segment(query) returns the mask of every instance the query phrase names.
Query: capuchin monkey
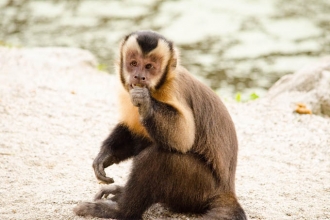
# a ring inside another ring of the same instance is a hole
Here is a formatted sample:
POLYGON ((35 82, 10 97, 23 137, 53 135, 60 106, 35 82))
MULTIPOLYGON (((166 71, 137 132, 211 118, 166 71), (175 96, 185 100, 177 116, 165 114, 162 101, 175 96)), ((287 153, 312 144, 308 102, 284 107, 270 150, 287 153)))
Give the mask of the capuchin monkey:
POLYGON ((175 212, 186 213, 196 213, 202 219, 246 219, 246 216, 235 195, 235 174, 237 163, 238 142, 234 125, 226 108, 219 98, 212 90, 195 79, 185 68, 180 65, 178 52, 173 43, 154 31, 136 31, 125 37, 120 46, 120 59, 118 63, 118 70, 122 88, 120 95, 121 117, 119 122, 102 145, 99 153, 93 162, 93 166, 97 179, 107 184, 114 183, 113 179, 106 176, 104 169, 111 165, 133 157, 132 169, 128 180, 125 186, 109 185, 96 194, 94 202, 84 202, 73 208, 76 214, 82 216, 89 216, 118 219, 141 219, 144 212, 153 204, 160 203, 175 212))

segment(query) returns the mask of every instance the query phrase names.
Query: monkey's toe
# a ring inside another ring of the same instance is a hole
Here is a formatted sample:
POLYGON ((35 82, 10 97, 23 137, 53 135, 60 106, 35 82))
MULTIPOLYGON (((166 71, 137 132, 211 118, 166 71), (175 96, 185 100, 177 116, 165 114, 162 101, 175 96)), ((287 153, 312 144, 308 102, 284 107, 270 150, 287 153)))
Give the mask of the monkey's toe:
POLYGON ((111 201, 99 201, 95 202, 84 202, 77 205, 73 210, 78 216, 90 216, 102 218, 117 218, 117 212, 118 208, 117 207, 117 203, 115 203, 111 201))
POLYGON ((88 202, 84 202, 79 204, 72 210, 76 213, 76 215, 83 216, 92 215, 93 217, 92 213, 94 213, 96 208, 95 203, 88 202))

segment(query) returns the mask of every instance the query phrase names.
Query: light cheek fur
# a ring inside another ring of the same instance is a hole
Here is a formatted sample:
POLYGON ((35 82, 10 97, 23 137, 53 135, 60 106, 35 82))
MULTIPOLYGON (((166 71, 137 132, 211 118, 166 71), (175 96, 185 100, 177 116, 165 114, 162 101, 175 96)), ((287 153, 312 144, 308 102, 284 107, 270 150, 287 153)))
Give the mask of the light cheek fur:
MULTIPOLYGON (((166 67, 169 62, 171 57, 170 56, 168 45, 164 41, 160 39, 158 42, 158 44, 157 48, 150 52, 149 56, 154 56, 159 58, 158 61, 159 63, 160 61, 160 67, 158 71, 159 73, 163 73, 164 72, 166 67)), ((150 82, 150 87, 153 88, 157 85, 159 81, 162 76, 162 74, 156 74, 150 82)))
POLYGON ((138 107, 134 106, 131 101, 131 99, 128 92, 122 88, 121 88, 119 92, 119 102, 120 118, 120 122, 126 125, 133 133, 144 136, 145 137, 149 137, 149 135, 146 130, 144 126, 141 124, 140 117, 138 110, 138 107))
MULTIPOLYGON (((122 76, 125 80, 125 82, 129 82, 130 80, 131 75, 127 70, 128 61, 127 58, 127 54, 129 54, 133 51, 134 51, 138 54, 142 54, 142 52, 137 42, 136 41, 136 36, 134 35, 129 38, 128 38, 126 42, 122 42, 121 51, 122 63, 118 62, 117 66, 118 65, 122 65, 122 76)), ((118 70, 119 73, 119 68, 117 68, 118 70)))
POLYGON ((183 153, 187 153, 192 147, 194 143, 195 139, 195 127, 193 114, 189 108, 183 105, 180 105, 178 101, 174 102, 169 102, 168 104, 174 107, 178 110, 179 118, 176 122, 174 127, 169 131, 170 133, 169 144, 179 152, 183 153))
POLYGON ((190 150, 194 143, 195 139, 195 120, 193 114, 191 110, 188 106, 185 99, 183 97, 175 79, 175 73, 170 71, 169 76, 167 81, 163 86, 161 90, 155 91, 151 94, 155 99, 161 102, 166 103, 175 108, 178 112, 179 116, 174 126, 169 129, 168 130, 170 138, 168 139, 170 145, 178 151, 182 153, 185 153, 190 150))

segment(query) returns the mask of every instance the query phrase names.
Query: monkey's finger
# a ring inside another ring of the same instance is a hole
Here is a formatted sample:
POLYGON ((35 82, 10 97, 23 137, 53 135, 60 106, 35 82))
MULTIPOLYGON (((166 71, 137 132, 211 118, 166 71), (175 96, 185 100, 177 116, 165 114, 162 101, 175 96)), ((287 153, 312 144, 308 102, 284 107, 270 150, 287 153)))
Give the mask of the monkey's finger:
POLYGON ((135 87, 129 91, 134 92, 138 92, 136 91, 141 92, 142 92, 148 89, 144 88, 145 87, 135 87))
POLYGON ((105 172, 102 164, 98 164, 98 166, 94 168, 95 175, 97 179, 106 184, 109 184, 114 182, 114 180, 112 178, 106 177, 106 173, 105 172))
POLYGON ((140 106, 142 102, 140 100, 136 99, 132 99, 132 104, 137 107, 139 107, 140 106))
POLYGON ((104 198, 106 198, 111 194, 115 194, 119 189, 119 192, 121 187, 119 187, 115 185, 109 185, 111 186, 106 186, 101 188, 99 192, 94 196, 94 201, 104 198))
POLYGON ((102 190, 100 190, 94 197, 94 201, 102 199, 103 197, 106 198, 107 198, 109 194, 106 193, 102 190))
POLYGON ((104 159, 102 159, 96 158, 93 163, 93 168, 96 176, 102 175, 100 176, 106 176, 106 172, 105 174, 103 163, 104 159))
POLYGON ((147 97, 148 95, 148 91, 146 91, 142 89, 138 88, 140 89, 134 89, 130 90, 130 93, 131 97, 141 98, 143 97, 147 97))
POLYGON ((141 100, 145 97, 141 94, 132 94, 131 97, 132 100, 137 99, 141 99, 141 100))
POLYGON ((113 178, 108 177, 104 176, 96 176, 98 180, 99 180, 101 184, 109 184, 114 183, 114 182, 113 178))

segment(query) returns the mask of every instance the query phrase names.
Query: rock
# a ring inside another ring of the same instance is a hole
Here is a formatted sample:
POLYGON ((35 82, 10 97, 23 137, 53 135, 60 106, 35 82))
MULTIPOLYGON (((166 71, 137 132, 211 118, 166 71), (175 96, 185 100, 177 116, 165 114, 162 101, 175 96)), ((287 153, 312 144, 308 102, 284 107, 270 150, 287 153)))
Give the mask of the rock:
POLYGON ((3 66, 8 66, 8 62, 10 62, 15 66, 19 66, 23 65, 28 66, 33 65, 33 68, 39 67, 65 68, 69 68, 85 66, 96 68, 97 64, 97 61, 94 55, 89 51, 77 48, 53 47, 49 47, 41 48, 43 47, 26 49, 20 48, 13 48, 1 47, 0 54, 0 68, 3 66))
POLYGON ((297 105, 299 103, 304 103, 311 110, 313 114, 321 114, 330 116, 330 57, 326 57, 318 62, 307 66, 298 71, 293 74, 285 75, 280 79, 270 88, 266 97, 271 100, 284 104, 292 108, 293 105, 297 105))

